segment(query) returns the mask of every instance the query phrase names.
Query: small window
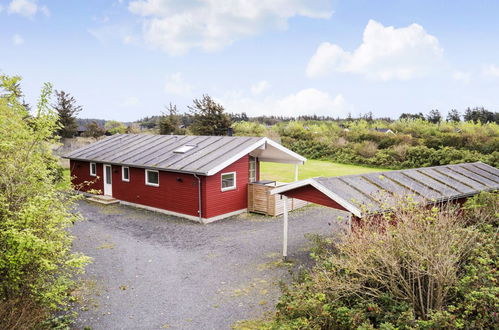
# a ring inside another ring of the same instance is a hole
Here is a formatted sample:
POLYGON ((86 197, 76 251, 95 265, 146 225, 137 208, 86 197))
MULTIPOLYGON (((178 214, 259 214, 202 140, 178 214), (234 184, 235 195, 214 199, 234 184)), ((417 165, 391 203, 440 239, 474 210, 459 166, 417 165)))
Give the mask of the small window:
POLYGON ((130 180, 129 167, 122 167, 122 181, 129 182, 130 180))
POLYGON ((236 174, 235 172, 231 172, 229 173, 222 173, 221 176, 221 190, 223 191, 232 190, 236 188, 236 174))
POLYGON ((184 153, 194 148, 196 146, 194 145, 185 145, 183 146, 182 146, 178 148, 173 151, 175 153, 184 153))
POLYGON ((255 182, 256 180, 256 167, 257 169, 256 163, 257 165, 256 158, 251 156, 250 155, 249 164, 249 179, 250 183, 255 182))
POLYGON ((97 173, 96 168, 96 163, 90 163, 90 174, 91 176, 95 176, 97 175, 96 171, 97 173))
POLYGON ((145 177, 146 177, 145 181, 146 185, 155 186, 159 186, 159 173, 158 171, 150 170, 145 170, 145 177))

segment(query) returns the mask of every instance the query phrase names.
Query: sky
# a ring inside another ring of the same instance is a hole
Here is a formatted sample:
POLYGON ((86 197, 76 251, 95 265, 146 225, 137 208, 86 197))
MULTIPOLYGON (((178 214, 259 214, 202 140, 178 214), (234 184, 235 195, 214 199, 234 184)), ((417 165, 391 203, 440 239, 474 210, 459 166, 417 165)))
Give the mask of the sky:
POLYGON ((0 0, 0 73, 22 76, 22 87, 28 102, 35 103, 44 82, 52 82, 54 89, 69 92, 83 108, 80 117, 132 121, 148 116, 161 114, 169 103, 175 104, 182 113, 193 100, 207 93, 232 113, 246 112, 249 116, 264 115, 298 116, 312 114, 336 117, 354 116, 371 112, 377 117, 397 117, 402 113, 428 112, 438 108, 444 115, 453 108, 462 112, 466 107, 483 106, 492 111, 499 111, 499 1, 342 0, 137 0, 129 1, 105 0, 65 1, 33 0, 0 0))

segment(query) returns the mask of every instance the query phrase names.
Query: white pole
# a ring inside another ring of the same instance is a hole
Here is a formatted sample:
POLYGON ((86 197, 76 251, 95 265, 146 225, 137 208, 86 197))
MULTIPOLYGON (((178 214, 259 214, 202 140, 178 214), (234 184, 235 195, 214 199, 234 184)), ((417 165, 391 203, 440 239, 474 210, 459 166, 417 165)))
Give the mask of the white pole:
POLYGON ((295 164, 295 168, 294 179, 295 182, 298 181, 298 164, 295 164))
POLYGON ((288 200, 287 196, 282 196, 284 204, 283 206, 284 210, 283 219, 283 259, 286 260, 287 258, 287 250, 288 230, 288 206, 287 204, 288 200))

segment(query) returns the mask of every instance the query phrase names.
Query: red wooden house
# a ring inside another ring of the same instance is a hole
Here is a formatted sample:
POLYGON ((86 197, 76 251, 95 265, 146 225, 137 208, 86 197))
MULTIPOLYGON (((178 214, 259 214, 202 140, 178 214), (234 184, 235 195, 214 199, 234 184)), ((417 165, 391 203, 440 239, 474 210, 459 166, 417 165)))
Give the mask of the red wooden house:
POLYGON ((144 208, 207 223, 246 211, 248 204, 248 184, 259 180, 261 161, 285 163, 298 165, 303 164, 306 159, 268 138, 252 137, 185 136, 133 134, 123 134, 109 137, 74 151, 64 157, 70 159, 72 183, 84 191, 95 189, 120 201, 121 203, 144 208), (81 185, 85 182, 93 182, 88 185, 81 185))

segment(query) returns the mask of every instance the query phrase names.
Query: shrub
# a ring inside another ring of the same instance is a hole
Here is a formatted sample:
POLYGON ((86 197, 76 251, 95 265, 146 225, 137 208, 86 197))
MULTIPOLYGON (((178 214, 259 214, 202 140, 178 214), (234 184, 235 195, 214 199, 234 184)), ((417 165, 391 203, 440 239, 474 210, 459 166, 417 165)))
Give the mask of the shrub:
MULTIPOLYGON (((49 84, 44 87, 35 115, 31 116, 14 94, 8 92, 0 97, 0 178, 0 328, 30 328, 52 312, 66 304, 68 299, 68 292, 74 283, 72 277, 81 270, 88 258, 71 252, 72 237, 67 229, 81 217, 73 210, 73 197, 67 195, 58 190, 55 184, 58 174, 51 155, 50 145, 56 142, 53 137, 57 126, 57 116, 47 105, 51 89, 49 84)), ((2 91, 11 91, 20 79, 1 76, 0 87, 2 91)))
POLYGON ((465 203, 465 215, 452 205, 441 208, 420 208, 412 203, 404 203, 391 214, 383 218, 373 216, 363 220, 362 225, 335 245, 330 241, 322 241, 314 251, 316 265, 290 287, 286 287, 272 319, 261 323, 260 328, 273 329, 352 329, 467 328, 493 328, 498 322, 496 311, 499 304, 499 298, 497 266, 498 254, 495 238, 498 198, 497 194, 483 194, 465 203))
POLYGON ((265 136, 266 134, 266 129, 264 125, 260 124, 257 122, 250 122, 243 121, 235 123, 231 126, 234 130, 234 135, 239 136, 265 136))
POLYGON ((356 146, 356 150, 357 154, 365 158, 370 158, 374 156, 378 150, 378 146, 377 143, 370 141, 364 141, 364 142, 356 146))

